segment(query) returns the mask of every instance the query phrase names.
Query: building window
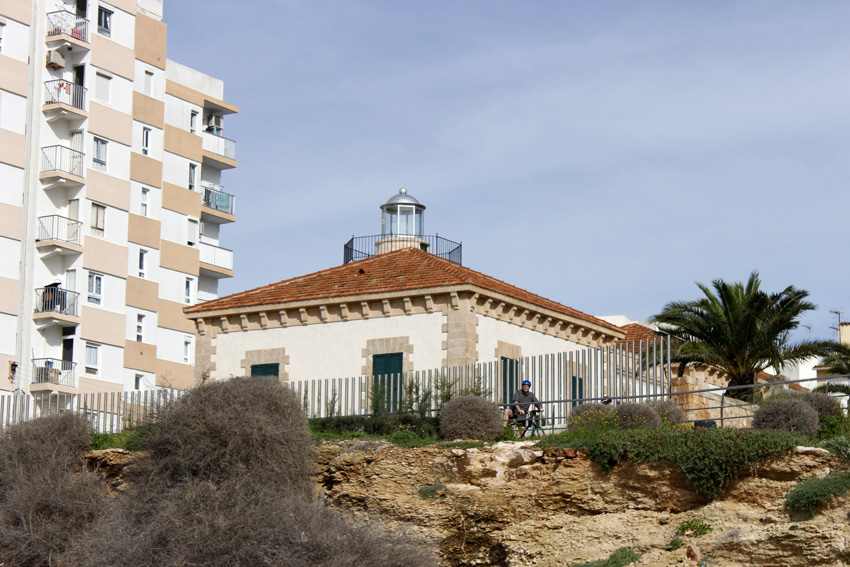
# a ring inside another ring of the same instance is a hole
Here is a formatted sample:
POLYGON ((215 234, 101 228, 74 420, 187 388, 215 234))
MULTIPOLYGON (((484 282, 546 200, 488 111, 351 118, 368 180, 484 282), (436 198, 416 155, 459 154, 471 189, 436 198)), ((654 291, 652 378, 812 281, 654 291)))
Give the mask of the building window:
POLYGON ((250 377, 272 377, 279 378, 279 363, 259 364, 251 365, 250 370, 250 377))
POLYGON ((109 10, 99 6, 98 11, 98 33, 99 33, 105 36, 110 37, 111 33, 111 20, 113 13, 109 10))
POLYGON ((95 82, 95 99, 102 102, 110 103, 111 87, 111 77, 108 76, 101 73, 96 73, 95 82))
POLYGON ((0 21, 0 53, 3 53, 3 40, 5 28, 5 22, 0 21))
POLYGON ((144 94, 148 96, 152 96, 152 92, 153 72, 145 70, 144 75, 144 81, 143 86, 144 90, 144 94))
POLYGON ((149 189, 143 188, 141 190, 141 215, 147 217, 148 215, 148 207, 149 189))
POLYGON ((184 343, 183 362, 186 364, 192 364, 192 339, 189 337, 184 337, 184 343))
POLYGON ((147 250, 139 250, 138 267, 138 277, 144 279, 146 278, 147 250))
POLYGON ((107 141, 99 138, 94 138, 94 146, 93 169, 106 172, 107 168, 107 141))
POLYGON ((188 219, 187 236, 187 244, 190 246, 194 246, 198 243, 199 235, 199 221, 192 219, 188 219))
POLYGON ((90 343, 86 343, 85 352, 85 369, 86 373, 96 375, 98 374, 99 364, 99 351, 100 345, 90 343))
POLYGON ((195 190, 196 183, 196 179, 197 165, 190 163, 189 168, 188 188, 191 192, 195 190))
POLYGON ((571 381, 571 388, 570 397, 574 400, 571 404, 572 408, 577 406, 581 403, 577 400, 581 400, 585 398, 584 385, 584 378, 575 376, 572 376, 571 381))
POLYGON ((143 155, 148 155, 150 148, 150 137, 151 129, 143 126, 142 130, 141 149, 143 155))
POLYGON ((199 113, 196 111, 191 111, 190 115, 189 126, 189 132, 195 134, 197 131, 197 121, 199 113))
POLYGON ((140 390, 142 385, 143 375, 139 374, 135 374, 134 379, 134 389, 136 390, 140 390))
POLYGON ((92 203, 91 220, 91 235, 104 236, 105 228, 105 216, 106 208, 104 205, 96 203, 92 203))
POLYGON ((100 305, 102 301, 102 287, 103 275, 91 272, 90 271, 88 278, 88 302, 96 305, 100 305))
POLYGON ((136 342, 144 342, 144 322, 145 316, 141 314, 137 314, 136 329, 136 342))
POLYGON ((184 290, 185 303, 189 304, 193 303, 192 302, 193 293, 192 295, 193 284, 193 279, 187 277, 185 281, 185 292, 184 290))

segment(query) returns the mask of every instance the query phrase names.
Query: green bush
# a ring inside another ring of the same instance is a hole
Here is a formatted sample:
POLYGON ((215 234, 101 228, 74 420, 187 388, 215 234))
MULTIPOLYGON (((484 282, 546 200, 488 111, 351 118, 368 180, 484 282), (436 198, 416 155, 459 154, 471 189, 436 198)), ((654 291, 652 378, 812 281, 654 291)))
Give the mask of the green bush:
POLYGON ((714 529, 709 524, 697 519, 689 519, 680 523, 676 530, 676 536, 690 535, 693 537, 698 538, 712 531, 714 529))
POLYGON ((846 460, 850 460, 850 436, 844 435, 827 439, 821 442, 820 446, 837 455, 846 460))
POLYGON ((846 437, 850 432, 850 419, 843 415, 819 415, 819 421, 818 438, 824 440, 840 437, 846 437))
POLYGON ((567 423, 568 430, 579 431, 589 436, 593 436, 607 430, 616 428, 618 417, 613 408, 607 405, 599 403, 586 403, 577 406, 571 410, 567 423))
POLYGON ((477 396, 461 396, 452 399, 443 406, 440 416, 440 432, 446 440, 473 439, 489 441, 498 439, 503 434, 503 416, 498 404, 477 396))
POLYGON ((607 473, 618 463, 627 459, 637 463, 654 462, 675 465, 698 491, 710 500, 714 499, 728 482, 735 478, 743 467, 753 466, 767 458, 789 452, 796 446, 810 442, 807 437, 795 432, 697 428, 693 429, 669 429, 608 431, 595 438, 578 440, 557 436, 545 438, 537 443, 541 446, 565 446, 584 449, 599 466, 602 471, 607 473))
POLYGON ((145 446, 145 441, 150 429, 146 426, 138 426, 140 427, 128 428, 119 433, 111 433, 95 434, 92 436, 91 449, 95 450, 104 449, 117 448, 132 451, 137 451, 144 450, 145 446))
POLYGON ((686 415, 678 406, 677 402, 674 400, 663 400, 651 404, 651 407, 654 409, 661 419, 662 425, 669 426, 679 425, 687 421, 686 415))
POLYGON ((431 417, 421 417, 414 413, 402 413, 400 414, 383 414, 376 416, 351 416, 320 418, 314 418, 308 421, 311 431, 319 435, 328 434, 346 437, 350 437, 354 434, 375 435, 391 435, 396 432, 403 431, 409 431, 414 433, 422 439, 429 439, 436 436, 439 426, 439 419, 431 417))
POLYGON ((799 484, 786 495, 785 506, 791 512, 800 512, 811 518, 834 497, 841 497, 850 490, 850 472, 835 472, 824 478, 811 478, 799 484))
POLYGON ((648 404, 634 403, 626 403, 616 406, 615 411, 618 417, 618 424, 621 429, 658 429, 662 424, 662 419, 653 407, 648 404))
POLYGON ((753 429, 788 431, 799 432, 811 436, 816 436, 819 426, 819 419, 817 411, 805 400, 797 397, 775 397, 771 396, 762 403, 754 413, 752 425, 753 429))
POLYGON ((624 567, 633 563, 639 560, 641 556, 629 548, 620 548, 614 552, 606 559, 582 563, 573 565, 575 567, 624 567))

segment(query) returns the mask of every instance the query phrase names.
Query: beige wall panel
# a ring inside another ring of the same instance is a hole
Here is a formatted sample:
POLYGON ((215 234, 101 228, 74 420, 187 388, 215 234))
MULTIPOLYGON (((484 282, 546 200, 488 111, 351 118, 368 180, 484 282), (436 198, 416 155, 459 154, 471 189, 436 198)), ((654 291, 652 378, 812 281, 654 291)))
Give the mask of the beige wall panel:
POLYGON ((89 131, 95 135, 115 141, 128 146, 132 146, 132 116, 95 102, 90 102, 89 107, 89 131))
POLYGON ((27 25, 31 25, 32 1, 30 0, 0 0, 0 12, 3 16, 27 25))
POLYGON ((121 76, 132 81, 135 74, 135 56, 134 51, 104 37, 96 33, 91 33, 92 39, 91 61, 94 66, 121 76))
POLYGON ((128 276, 126 283, 126 305, 150 311, 156 312, 159 307, 158 291, 159 287, 157 282, 146 280, 132 276, 128 276))
POLYGON ((125 315, 83 305, 81 311, 81 325, 80 336, 82 340, 92 341, 103 344, 123 347, 125 342, 126 329, 125 315))
POLYGON ((123 392, 123 384, 110 381, 97 379, 83 373, 79 378, 79 384, 78 393, 84 394, 89 393, 123 392))
POLYGON ((22 219, 23 209, 20 207, 3 203, 0 203, 0 219, 3 219, 0 223, 0 236, 19 241, 22 240, 22 219))
POLYGON ((150 186, 160 188, 162 183, 162 162, 140 154, 135 152, 131 152, 130 173, 131 179, 150 186))
POLYGON ((164 127, 164 102, 135 91, 133 92, 133 118, 136 120, 160 129, 164 127))
POLYGON ((170 125, 165 125, 164 130, 164 150, 185 157, 194 161, 199 162, 203 159, 203 152, 202 145, 203 141, 202 137, 180 129, 170 125))
POLYGON ((159 298, 158 311, 158 326, 164 328, 171 329, 193 335, 196 333, 195 324, 184 315, 183 308, 187 306, 186 304, 173 302, 159 298))
POLYGON ((156 372, 158 362, 156 357, 157 351, 156 345, 132 341, 126 341, 124 348, 124 367, 136 370, 151 372, 156 372))
POLYGON ((188 389, 195 385, 195 366, 159 359, 157 362, 158 367, 157 374, 157 386, 181 389, 188 389))
POLYGON ((130 14, 135 16, 137 14, 138 4, 138 0, 109 0, 109 4, 114 7, 122 10, 130 14))
MULTIPOLYGON (((4 313, 12 315, 18 315, 20 310, 20 284, 18 280, 0 277, 0 313, 4 313)), ((0 366, 0 376, 5 370, 0 366)))
POLYGON ((160 244, 161 222, 156 220, 131 213, 128 219, 128 241, 151 248, 160 249, 160 244))
POLYGON ((166 268, 182 272, 191 275, 199 275, 199 252, 197 248, 182 245, 166 240, 162 240, 160 252, 160 266, 166 268))
POLYGON ((29 79, 28 72, 28 65, 25 63, 0 54, 0 77, 3 77, 3 90, 4 90, 26 97, 28 94, 28 83, 29 79))
POLYGON ((125 211, 129 210, 130 204, 130 182, 93 169, 88 169, 86 180, 86 197, 91 200, 99 202, 125 211))
POLYGON ((89 269, 99 272, 116 276, 122 278, 127 278, 128 256, 128 250, 126 247, 111 243, 98 238, 90 237, 85 239, 85 250, 83 262, 83 267, 89 269))
POLYGON ((25 136, 0 128, 0 162, 21 168, 25 168, 26 158, 26 140, 25 136))
POLYGON ((135 34, 136 58, 142 61, 164 70, 166 65, 166 43, 167 25, 150 17, 144 15, 138 14, 135 19, 135 34))
POLYGON ((166 93, 170 94, 176 97, 194 104, 203 107, 204 103, 204 95, 196 90, 186 87, 172 80, 166 80, 166 93))
POLYGON ((172 211, 177 212, 195 217, 200 217, 201 213, 201 192, 192 191, 164 181, 162 189, 162 207, 172 211))

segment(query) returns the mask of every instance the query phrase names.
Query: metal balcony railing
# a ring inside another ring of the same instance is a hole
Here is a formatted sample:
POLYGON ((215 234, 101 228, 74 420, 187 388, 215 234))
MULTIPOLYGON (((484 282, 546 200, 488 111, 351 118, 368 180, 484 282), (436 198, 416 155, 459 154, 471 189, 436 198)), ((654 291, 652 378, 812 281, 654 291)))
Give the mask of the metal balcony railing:
POLYGON ((78 245, 81 243, 81 222, 58 215, 48 215, 50 216, 39 217, 39 231, 37 241, 43 241, 56 240, 78 245))
POLYGON ((89 21, 71 12, 61 10, 59 11, 51 12, 47 14, 48 21, 47 32, 47 37, 65 34, 84 42, 89 43, 89 21))
POLYGON ((229 270, 233 270, 233 252, 234 251, 201 242, 199 242, 199 250, 200 262, 212 265, 229 270))
POLYGON ((221 212, 229 214, 235 214, 235 196, 222 191, 220 186, 213 184, 201 182, 203 190, 203 205, 221 212))
POLYGON ((224 157, 235 160, 236 158, 236 141, 208 132, 203 132, 203 149, 224 157))
POLYGON ((434 235, 420 235, 416 236, 396 235, 377 235, 373 236, 353 237, 344 245, 344 263, 370 258, 378 254, 413 247, 422 249, 437 256, 458 264, 462 264, 462 244, 434 235))
POLYGON ((52 358, 41 358, 37 359, 33 359, 33 373, 32 384, 53 384, 71 387, 76 387, 76 381, 75 372, 76 362, 68 361, 52 358))
POLYGON ((57 145, 42 148, 42 162, 41 173, 45 172, 60 171, 80 177, 84 177, 84 153, 70 148, 57 145))
POLYGON ((80 85, 64 80, 52 80, 44 83, 45 87, 45 93, 44 104, 51 104, 62 103, 84 111, 86 102, 86 88, 80 85))
POLYGON ((56 285, 51 285, 35 289, 36 295, 34 313, 55 313, 74 317, 78 316, 79 293, 61 288, 56 285))

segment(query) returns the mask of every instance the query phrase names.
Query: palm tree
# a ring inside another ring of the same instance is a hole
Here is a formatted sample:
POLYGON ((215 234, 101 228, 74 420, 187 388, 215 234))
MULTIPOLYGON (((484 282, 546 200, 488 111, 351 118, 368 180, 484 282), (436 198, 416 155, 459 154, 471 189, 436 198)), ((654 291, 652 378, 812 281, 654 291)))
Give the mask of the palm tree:
POLYGON ((819 366, 824 368, 829 375, 850 375, 850 345, 839 343, 828 353, 819 366))
MULTIPOLYGON (((790 286, 780 292, 769 294, 761 290, 758 273, 753 271, 745 285, 739 282, 729 284, 721 280, 712 281, 712 287, 697 283, 705 297, 692 301, 668 303, 653 319, 662 331, 670 334, 675 344, 672 360, 679 363, 680 377, 688 365, 706 365, 726 372, 730 386, 754 385, 758 373, 769 367, 779 368, 783 363, 798 362, 810 357, 829 354, 835 343, 828 341, 791 341, 791 332, 798 327, 800 315, 817 308, 807 300, 808 292, 790 286)), ((731 389, 728 396, 751 400, 754 396, 751 388, 731 389)))

